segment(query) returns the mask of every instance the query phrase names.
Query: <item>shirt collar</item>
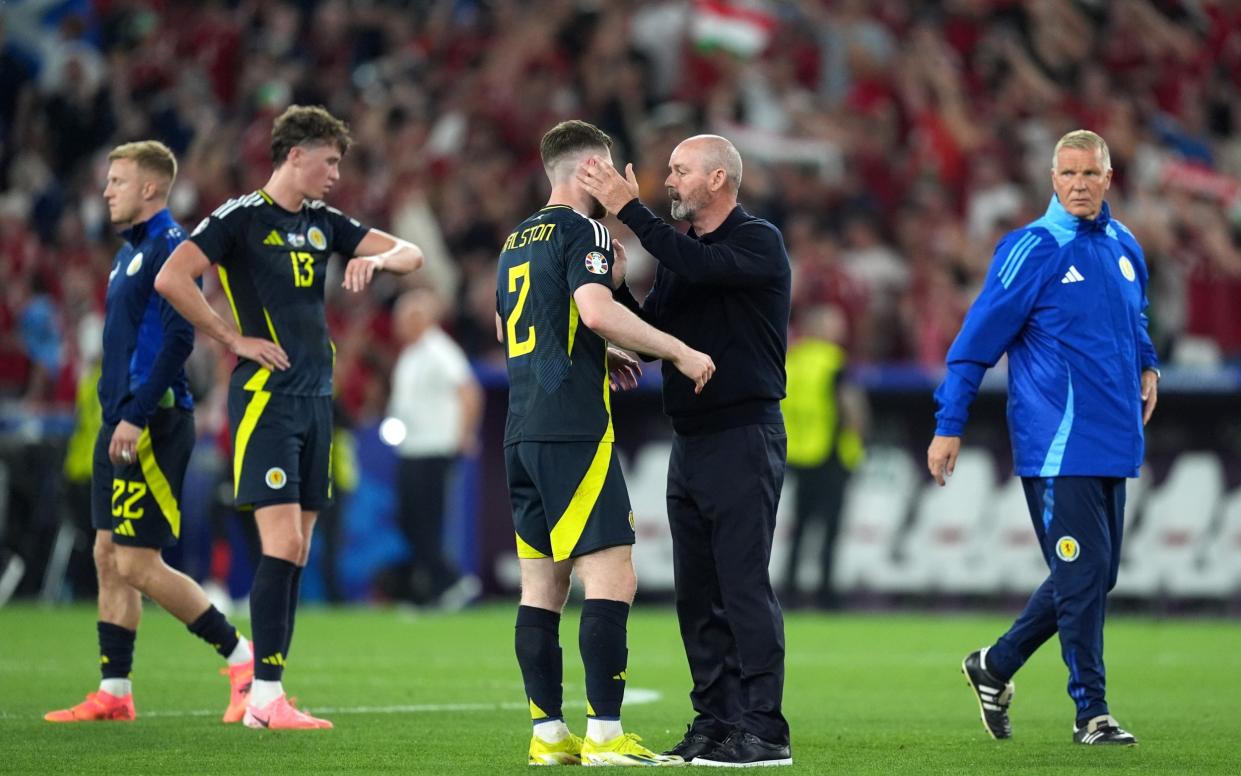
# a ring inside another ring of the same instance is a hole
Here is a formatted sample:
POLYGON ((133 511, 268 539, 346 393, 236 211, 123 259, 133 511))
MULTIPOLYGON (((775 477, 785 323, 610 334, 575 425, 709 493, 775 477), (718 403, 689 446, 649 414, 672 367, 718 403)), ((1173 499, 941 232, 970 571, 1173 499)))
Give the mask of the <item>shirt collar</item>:
POLYGON ((698 235, 691 226, 689 234, 705 243, 712 243, 724 240, 738 226, 751 218, 750 214, 738 204, 732 210, 722 223, 713 231, 704 235, 698 235))
POLYGON ((174 221, 168 208, 164 208, 154 214, 148 221, 136 223, 129 228, 121 232, 121 236, 129 243, 136 245, 143 241, 150 234, 158 232, 174 225, 174 221))
POLYGON ((1105 200, 1098 215, 1092 220, 1080 218, 1067 211, 1060 202, 1057 195, 1053 193, 1044 217, 1056 225, 1074 231, 1081 227, 1088 228, 1106 229, 1110 221, 1110 206, 1105 200))

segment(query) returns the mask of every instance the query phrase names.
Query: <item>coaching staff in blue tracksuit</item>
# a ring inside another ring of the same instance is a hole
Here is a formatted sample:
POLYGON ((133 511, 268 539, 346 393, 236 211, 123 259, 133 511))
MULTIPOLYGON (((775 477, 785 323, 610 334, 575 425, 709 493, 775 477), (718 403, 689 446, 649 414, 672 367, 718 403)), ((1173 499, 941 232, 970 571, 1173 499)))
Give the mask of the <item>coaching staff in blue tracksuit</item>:
POLYGON ((1053 153, 1052 183, 1055 192, 1043 217, 1007 235, 997 248, 985 283, 947 356, 947 375, 937 391, 937 429, 927 454, 930 472, 941 486, 953 470, 969 408, 984 373, 1006 352, 1009 358, 1008 420, 1017 475, 1021 476, 1034 527, 1051 574, 1032 596, 1020 617, 994 645, 967 655, 962 667, 977 697, 986 730, 997 739, 1011 736, 1008 712, 1015 674, 1044 641, 1058 633, 1069 674, 1068 691, 1076 706, 1076 743, 1135 745, 1137 740, 1110 717, 1105 695, 1103 632, 1106 595, 1116 582, 1122 538, 1126 477, 1137 477, 1144 449, 1143 427, 1156 406, 1158 368, 1144 313, 1148 275, 1142 250, 1127 227, 1112 218, 1105 198, 1112 176, 1108 146, 1096 133, 1078 130, 1061 137, 1053 153))
MULTIPOLYGON (((700 394, 666 361, 663 368, 663 401, 675 432, 668 477, 667 503, 674 550, 677 614, 693 680, 691 698, 696 715, 683 741, 667 753, 715 765, 778 765, 791 763, 788 725, 781 712, 785 650, 782 613, 768 577, 768 566, 778 502, 785 470, 786 438, 779 402, 785 395, 785 361, 790 303, 790 265, 780 232, 768 222, 751 215, 736 204, 743 166, 736 148, 723 137, 702 134, 683 141, 672 151, 666 183, 674 218, 690 223, 689 234, 681 234, 641 204, 631 164, 624 178, 602 159, 584 164, 578 172, 584 187, 633 231, 659 264, 654 286, 640 308, 623 285, 616 296, 649 322, 715 359, 718 372, 700 394)), ((623 263, 623 248, 616 247, 616 264, 623 263)))

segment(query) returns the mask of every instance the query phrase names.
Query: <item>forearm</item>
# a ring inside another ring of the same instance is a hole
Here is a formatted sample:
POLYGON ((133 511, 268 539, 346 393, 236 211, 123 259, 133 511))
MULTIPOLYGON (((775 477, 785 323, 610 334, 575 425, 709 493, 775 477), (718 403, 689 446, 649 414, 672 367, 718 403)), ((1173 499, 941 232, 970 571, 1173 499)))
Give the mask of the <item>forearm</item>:
POLYGON ((211 307, 194 279, 187 275, 171 274, 161 270, 156 282, 156 290, 195 328, 202 331, 223 344, 231 351, 240 335, 236 328, 221 318, 211 307))
POLYGON ((420 269, 425 263, 425 256, 419 247, 406 241, 397 239, 392 248, 376 256, 380 263, 380 269, 394 274, 403 275, 420 269))
POLYGON ((616 301, 602 307, 597 317, 588 324, 591 330, 615 345, 660 359, 673 360, 687 347, 679 340, 646 323, 624 306, 616 301))
MULTIPOLYGON (((659 320, 655 313, 659 306, 654 301, 658 286, 649 292, 645 301, 640 304, 633 295, 627 284, 623 285, 613 293, 615 301, 637 316, 643 321, 655 327, 659 327, 659 320)), ((648 362, 659 358, 644 351, 636 351, 641 359, 648 362)))

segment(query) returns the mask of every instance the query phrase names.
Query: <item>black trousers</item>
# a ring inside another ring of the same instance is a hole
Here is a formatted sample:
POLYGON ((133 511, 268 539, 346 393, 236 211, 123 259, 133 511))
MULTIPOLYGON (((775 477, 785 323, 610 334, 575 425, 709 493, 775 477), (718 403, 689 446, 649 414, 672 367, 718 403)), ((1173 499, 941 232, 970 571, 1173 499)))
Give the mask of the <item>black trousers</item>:
POLYGON ((416 603, 428 603, 435 599, 457 580, 459 573, 455 566, 445 557, 443 546, 446 486, 455 458, 446 456, 401 457, 398 464, 397 503, 397 523, 412 549, 412 561, 410 567, 411 598, 416 603))
POLYGON ((819 465, 806 467, 789 465, 788 469, 795 477, 797 488, 793 512, 794 520, 785 575, 783 595, 796 597, 796 570, 800 560, 805 529, 812 522, 821 521, 825 529, 824 538, 819 557, 822 575, 815 601, 818 606, 832 606, 835 602, 831 587, 833 559, 841 525, 841 515, 845 490, 849 474, 834 452, 819 465))
POLYGON ((781 712, 785 648, 783 616, 769 578, 768 569, 778 503, 784 475, 787 440, 782 423, 744 426, 707 434, 675 437, 669 466, 667 502, 673 544, 677 615, 693 681, 690 697, 696 714, 692 729, 720 741, 734 729, 741 728, 771 742, 788 743, 788 724, 781 712))

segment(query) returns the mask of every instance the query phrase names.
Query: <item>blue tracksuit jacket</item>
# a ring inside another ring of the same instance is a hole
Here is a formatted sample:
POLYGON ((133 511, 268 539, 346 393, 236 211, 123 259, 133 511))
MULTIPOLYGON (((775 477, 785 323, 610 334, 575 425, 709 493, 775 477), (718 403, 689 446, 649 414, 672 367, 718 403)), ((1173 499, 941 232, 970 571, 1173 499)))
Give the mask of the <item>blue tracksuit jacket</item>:
POLYGON ((175 405, 188 409, 194 407, 183 365, 193 349, 194 333, 193 326, 154 290, 154 279, 174 248, 185 239, 185 233, 166 208, 121 234, 126 241, 115 256, 105 300, 104 348, 98 391, 105 423, 115 426, 121 419, 143 428, 170 388, 175 405))
POLYGON ((1067 212, 1054 194, 1043 217, 1007 235, 997 246, 984 288, 973 304, 947 356, 947 375, 937 390, 937 435, 960 436, 983 374, 1007 351, 1009 359, 1008 421, 1017 475, 1033 477, 1082 476, 1137 477, 1144 450, 1140 373, 1158 363, 1148 332, 1145 312, 1148 274, 1142 250, 1128 228, 1112 218, 1106 202, 1094 221, 1080 219, 1067 212))

